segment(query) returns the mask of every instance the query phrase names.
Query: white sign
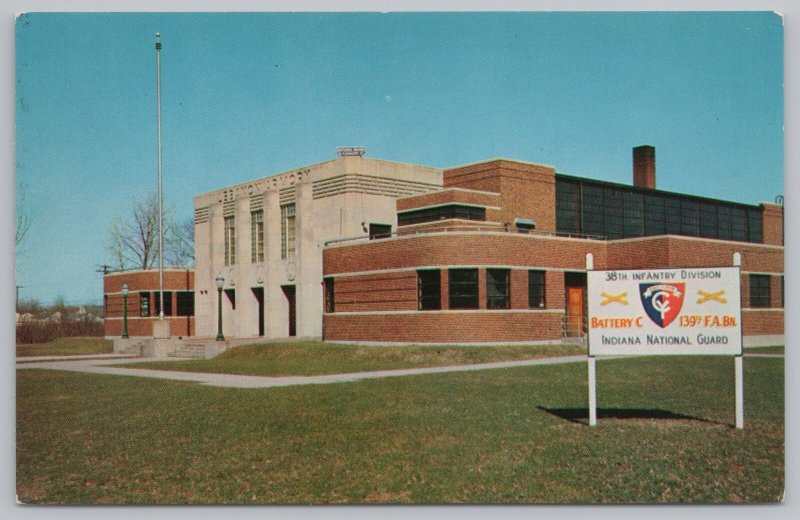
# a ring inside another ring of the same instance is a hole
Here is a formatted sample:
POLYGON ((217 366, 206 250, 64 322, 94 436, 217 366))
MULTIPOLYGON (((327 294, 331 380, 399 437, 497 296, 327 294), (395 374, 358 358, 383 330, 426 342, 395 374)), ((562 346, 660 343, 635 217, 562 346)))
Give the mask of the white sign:
POLYGON ((740 276, 739 267, 707 268, 589 271, 587 292, 588 308, 589 355, 662 354, 742 355, 741 332, 740 276))

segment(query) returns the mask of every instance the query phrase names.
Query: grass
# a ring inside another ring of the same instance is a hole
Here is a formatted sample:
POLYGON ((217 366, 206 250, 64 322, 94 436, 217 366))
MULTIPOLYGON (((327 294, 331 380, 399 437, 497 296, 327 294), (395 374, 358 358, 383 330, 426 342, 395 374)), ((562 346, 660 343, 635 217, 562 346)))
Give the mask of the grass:
POLYGON ((132 363, 126 366, 140 368, 197 372, 274 376, 295 375, 312 375, 366 371, 482 363, 496 361, 506 361, 581 354, 585 354, 586 348, 568 345, 459 347, 413 346, 383 347, 331 344, 318 341, 282 342, 247 345, 231 349, 212 359, 198 360, 132 363))
POLYGON ((744 348, 744 353, 769 354, 785 354, 785 346, 768 346, 766 347, 752 347, 744 348))
POLYGON ((55 339, 47 343, 21 344, 16 345, 16 357, 41 356, 78 355, 87 355, 113 353, 113 342, 100 337, 65 337, 55 339))
POLYGON ((673 357, 600 360, 597 365, 599 422, 593 429, 586 425, 586 367, 583 363, 416 376, 338 384, 259 389, 224 389, 173 381, 36 370, 17 370, 17 493, 22 502, 76 504, 87 503, 226 504, 279 503, 687 503, 774 502, 781 499, 784 483, 784 372, 781 358, 746 358, 745 363, 745 430, 733 430, 733 361, 729 358, 673 357))

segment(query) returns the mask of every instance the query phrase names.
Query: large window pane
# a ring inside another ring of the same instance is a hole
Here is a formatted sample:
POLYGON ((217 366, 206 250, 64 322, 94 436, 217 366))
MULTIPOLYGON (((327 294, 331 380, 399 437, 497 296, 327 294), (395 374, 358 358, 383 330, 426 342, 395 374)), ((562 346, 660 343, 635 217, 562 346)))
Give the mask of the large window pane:
POLYGON ((509 276, 510 272, 508 269, 486 269, 487 303, 487 309, 508 309, 510 305, 509 276))
POLYGON ((757 308, 766 308, 770 307, 770 275, 760 275, 750 274, 749 279, 750 307, 757 308))
POLYGON ((423 270, 417 271, 418 279, 418 310, 436 310, 441 309, 441 273, 439 269, 433 270, 423 270))
POLYGON ((531 270, 528 272, 529 304, 529 308, 536 309, 545 308, 546 304, 545 299, 545 271, 537 270, 531 270))
POLYGON ((449 307, 452 309, 474 309, 478 308, 478 269, 451 269, 448 271, 449 291, 449 307))

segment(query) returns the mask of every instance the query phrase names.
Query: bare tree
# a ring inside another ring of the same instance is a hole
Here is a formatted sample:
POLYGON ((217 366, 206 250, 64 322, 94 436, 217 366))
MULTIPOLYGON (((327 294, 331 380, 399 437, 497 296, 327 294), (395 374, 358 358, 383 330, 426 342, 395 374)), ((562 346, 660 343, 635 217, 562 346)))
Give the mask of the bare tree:
POLYGON ((27 189, 27 185, 20 182, 17 187, 16 208, 16 218, 15 241, 15 245, 19 246, 22 241, 29 230, 32 223, 32 214, 29 207, 25 203, 25 193, 27 189))
MULTIPOLYGON (((113 258, 116 266, 120 269, 147 269, 155 267, 158 261, 158 199, 156 193, 151 191, 142 199, 133 201, 131 215, 127 218, 118 217, 109 224, 109 237, 106 248, 113 258)), ((193 223, 189 235, 187 225, 176 221, 171 208, 166 208, 163 214, 164 234, 164 257, 167 264, 176 267, 188 267, 194 258, 193 223)))

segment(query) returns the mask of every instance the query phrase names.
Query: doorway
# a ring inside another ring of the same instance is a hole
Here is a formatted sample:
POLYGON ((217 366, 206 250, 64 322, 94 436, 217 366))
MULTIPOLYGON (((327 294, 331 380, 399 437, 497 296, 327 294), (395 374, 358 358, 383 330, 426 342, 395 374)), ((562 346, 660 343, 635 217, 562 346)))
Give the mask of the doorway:
POLYGON ((564 328, 564 335, 570 337, 582 337, 585 333, 586 307, 586 273, 579 273, 565 272, 565 290, 566 310, 564 328))
POLYGON ((263 287, 252 287, 252 291, 255 298, 257 302, 258 316, 258 336, 263 337, 265 333, 265 326, 264 303, 264 291, 263 287))
POLYGON ((293 337, 296 336, 296 291, 294 285, 281 286, 287 300, 289 309, 289 337, 293 337))

